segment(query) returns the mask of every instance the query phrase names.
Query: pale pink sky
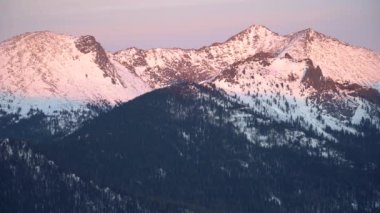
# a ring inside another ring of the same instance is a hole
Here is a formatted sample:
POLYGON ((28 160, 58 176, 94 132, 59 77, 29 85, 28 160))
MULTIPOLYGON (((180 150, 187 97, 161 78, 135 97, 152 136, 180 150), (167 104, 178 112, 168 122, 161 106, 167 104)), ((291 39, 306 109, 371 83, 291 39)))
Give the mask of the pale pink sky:
POLYGON ((168 47, 196 48, 215 42, 224 40, 253 24, 261 24, 280 34, 285 34, 311 27, 316 30, 349 43, 375 50, 380 52, 380 12, 380 1, 376 0, 247 0, 194 0, 188 1, 166 0, 55 0, 0 0, 0 40, 4 40, 18 34, 26 32, 46 30, 76 35, 88 34, 93 35, 103 44, 106 49, 113 51, 133 46, 141 48, 168 47))

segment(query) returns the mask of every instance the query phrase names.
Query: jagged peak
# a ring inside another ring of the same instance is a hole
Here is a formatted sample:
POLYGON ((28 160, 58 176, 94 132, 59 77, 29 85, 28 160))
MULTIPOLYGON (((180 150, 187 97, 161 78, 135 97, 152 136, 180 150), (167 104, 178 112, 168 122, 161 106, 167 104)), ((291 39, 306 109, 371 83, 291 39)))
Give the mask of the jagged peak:
POLYGON ((263 25, 258 24, 254 24, 250 26, 245 30, 256 31, 265 31, 269 32, 274 33, 274 32, 265 26, 263 25))
POLYGON ((230 41, 239 40, 239 38, 244 37, 251 37, 249 38, 258 37, 277 36, 279 35, 268 28, 262 25, 257 24, 253 24, 246 29, 228 39, 227 42, 230 41))
POLYGON ((284 36, 291 40, 297 40, 302 42, 306 45, 307 45, 312 42, 319 41, 331 41, 344 46, 349 46, 353 48, 358 48, 376 53, 377 52, 364 47, 356 46, 352 45, 346 42, 340 40, 336 38, 322 33, 311 28, 308 28, 297 32, 286 35, 284 36))
POLYGON ((327 37, 328 37, 328 36, 320 32, 315 30, 312 28, 308 28, 304 30, 303 30, 307 35, 312 36, 327 37))
POLYGON ((314 30, 315 29, 308 27, 310 28, 303 29, 305 30, 301 30, 298 32, 309 33, 309 34, 312 33, 310 34, 316 33, 320 33, 318 31, 314 30))

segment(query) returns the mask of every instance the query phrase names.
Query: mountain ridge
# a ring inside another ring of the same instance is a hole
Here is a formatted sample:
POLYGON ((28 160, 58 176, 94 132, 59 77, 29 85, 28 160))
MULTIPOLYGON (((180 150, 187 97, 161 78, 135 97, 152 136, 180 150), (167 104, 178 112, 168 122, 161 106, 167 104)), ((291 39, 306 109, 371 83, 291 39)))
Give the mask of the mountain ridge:
MULTIPOLYGON (((380 69, 380 53, 374 51, 359 47, 352 46, 339 40, 316 31, 310 28, 286 35, 280 35, 271 31, 266 27, 259 25, 253 25, 221 43, 216 43, 196 49, 166 48, 147 49, 129 48, 124 50, 120 50, 114 53, 118 61, 125 66, 136 71, 138 75, 153 87, 158 88, 169 84, 174 77, 172 72, 182 75, 181 69, 187 72, 192 68, 196 81, 202 81, 219 74, 220 71, 237 61, 243 60, 260 52, 268 52, 277 57, 284 57, 286 53, 298 60, 310 58, 325 71, 326 75, 336 80, 348 81, 366 86, 374 87, 380 91, 380 84, 377 83, 380 79, 377 74, 380 69), (345 73, 351 71, 351 77, 345 73), (356 64, 368 64, 365 66, 360 66, 356 64), (204 75, 195 75, 200 73, 204 73, 204 75), (201 63, 199 58, 202 58, 201 63)), ((184 75, 183 80, 194 80, 185 76, 184 75)))
POLYGON ((380 157, 378 153, 380 146, 380 95, 379 54, 352 47, 308 29, 289 37, 281 36, 262 26, 254 25, 225 42, 197 50, 163 49, 140 50, 131 49, 114 54, 106 51, 93 36, 68 36, 45 32, 20 36, 0 44, 0 171, 0 196, 10 200, 0 204, 0 209, 23 210, 25 206, 37 212, 57 209, 68 210, 102 212, 106 209, 117 212, 129 209, 133 212, 284 212, 372 212, 380 209, 380 157))
MULTIPOLYGON (((379 103, 377 93, 369 89, 372 88, 380 92, 380 53, 373 52, 347 45, 334 38, 327 36, 310 28, 283 36, 274 32, 261 25, 253 25, 221 43, 217 43, 199 49, 157 49, 141 50, 143 49, 131 48, 113 53, 105 51, 95 37, 87 35, 78 37, 46 31, 26 33, 0 43, 0 79, 3 83, 0 87, 1 110, 9 113, 20 113, 25 116, 32 108, 42 109, 43 112, 52 115, 63 110, 70 111, 87 111, 87 104, 113 105, 130 100, 150 90, 168 86, 181 82, 216 83, 221 89, 234 93, 239 90, 238 94, 247 96, 246 91, 253 92, 255 88, 251 88, 255 84, 277 85, 289 82, 297 93, 289 93, 276 89, 276 94, 271 94, 268 89, 259 92, 259 95, 268 95, 262 92, 269 92, 269 95, 277 95, 316 97, 313 92, 300 82, 308 69, 304 61, 310 60, 323 74, 323 77, 337 83, 340 89, 338 94, 335 90, 326 90, 326 93, 335 92, 334 96, 339 97, 342 103, 345 101, 355 103, 350 105, 350 110, 353 113, 362 102, 352 99, 352 97, 361 97, 374 103, 379 103), (261 79, 262 82, 256 82, 244 73, 246 69, 253 75, 258 74, 266 77, 261 79), (344 100, 343 95, 350 93, 350 98, 344 100), (241 73, 242 78, 235 78, 235 74, 241 73), (288 79, 298 79, 297 84, 288 79), (237 81, 235 86, 229 80, 237 81), (344 88, 357 88, 350 91, 344 88), (221 82, 227 75, 232 75, 221 82), (236 73, 236 69, 243 68, 236 73), (245 90, 237 89, 238 86, 245 90)), ((356 122, 367 115, 358 115, 356 122)))

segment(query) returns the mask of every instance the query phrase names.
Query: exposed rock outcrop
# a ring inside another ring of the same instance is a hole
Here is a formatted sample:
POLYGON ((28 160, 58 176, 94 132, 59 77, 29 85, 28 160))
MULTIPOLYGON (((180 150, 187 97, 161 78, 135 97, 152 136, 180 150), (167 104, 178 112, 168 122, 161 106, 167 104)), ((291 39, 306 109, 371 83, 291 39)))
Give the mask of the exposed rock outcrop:
POLYGON ((114 65, 111 63, 107 55, 107 54, 101 45, 97 42, 93 36, 87 35, 86 36, 82 36, 78 38, 75 42, 76 48, 81 52, 86 54, 90 53, 94 53, 95 55, 95 62, 99 67, 100 69, 104 71, 104 77, 110 77, 113 84, 116 84, 117 80, 117 76, 114 65))
POLYGON ((308 59, 306 59, 307 69, 301 81, 307 87, 312 87, 318 91, 320 92, 324 90, 331 90, 336 91, 336 87, 335 82, 331 79, 324 77, 321 69, 319 66, 315 67, 312 60, 308 59))

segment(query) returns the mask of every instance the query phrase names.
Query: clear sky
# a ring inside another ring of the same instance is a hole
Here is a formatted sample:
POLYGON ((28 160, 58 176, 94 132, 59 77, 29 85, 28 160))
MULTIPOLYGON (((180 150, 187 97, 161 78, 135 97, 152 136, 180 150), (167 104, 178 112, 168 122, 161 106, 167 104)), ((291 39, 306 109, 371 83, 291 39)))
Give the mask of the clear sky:
POLYGON ((215 42, 223 41, 253 24, 261 24, 280 34, 285 34, 301 30, 309 27, 326 34, 355 45, 369 48, 380 52, 380 0, 190 0, 186 1, 176 0, 0 0, 0 41, 21 33, 45 30, 75 35, 91 34, 95 36, 107 50, 113 51, 133 46, 141 48, 168 47, 197 48, 215 42))

